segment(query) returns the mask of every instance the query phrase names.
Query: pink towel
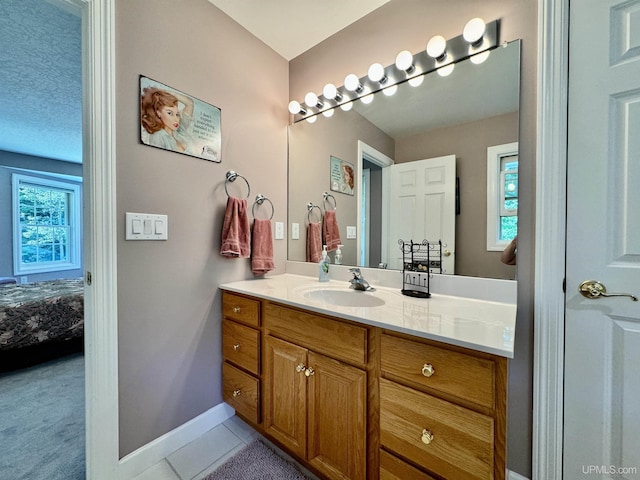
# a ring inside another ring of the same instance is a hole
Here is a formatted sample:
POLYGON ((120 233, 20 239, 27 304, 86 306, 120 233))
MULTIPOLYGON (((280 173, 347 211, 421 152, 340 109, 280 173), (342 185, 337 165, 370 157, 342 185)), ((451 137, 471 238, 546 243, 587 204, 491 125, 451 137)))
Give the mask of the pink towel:
POLYGON ((327 210, 324 214, 323 231, 324 243, 327 247, 327 251, 330 252, 335 251, 341 243, 338 224, 337 225, 336 212, 332 210, 327 210))
POLYGON ((252 234, 251 263, 252 271, 256 276, 263 275, 274 269, 273 254, 273 247, 271 221, 264 219, 254 219, 252 234))
POLYGON ((221 246, 220 253, 222 256, 236 258, 250 258, 250 229, 247 211, 247 204, 246 199, 241 199, 229 196, 227 202, 222 230, 221 246))
POLYGON ((311 262, 317 263, 321 260, 322 244, 321 234, 322 228, 320 222, 310 222, 307 228, 307 256, 306 261, 311 262))

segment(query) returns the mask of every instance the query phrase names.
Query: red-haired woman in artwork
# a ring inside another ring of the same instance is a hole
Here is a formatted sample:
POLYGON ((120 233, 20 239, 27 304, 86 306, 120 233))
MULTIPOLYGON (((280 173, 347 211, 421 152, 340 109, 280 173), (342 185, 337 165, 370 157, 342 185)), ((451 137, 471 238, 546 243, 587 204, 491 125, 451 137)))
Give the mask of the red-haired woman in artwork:
POLYGON ((188 153, 198 153, 189 151, 193 146, 193 139, 188 131, 191 124, 194 108, 194 103, 192 99, 177 92, 172 93, 155 87, 148 87, 143 89, 141 99, 141 124, 148 135, 145 143, 165 149, 188 153), (184 106, 181 110, 180 103, 184 106))

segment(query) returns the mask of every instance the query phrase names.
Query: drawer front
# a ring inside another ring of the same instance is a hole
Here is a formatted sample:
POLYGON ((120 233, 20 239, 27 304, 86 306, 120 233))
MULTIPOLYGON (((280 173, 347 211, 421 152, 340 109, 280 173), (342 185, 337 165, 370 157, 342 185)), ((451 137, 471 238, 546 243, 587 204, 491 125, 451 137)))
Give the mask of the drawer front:
POLYGON ((225 362, 223 365, 223 400, 235 409, 237 413, 256 424, 259 424, 260 400, 260 384, 259 380, 253 377, 225 362))
POLYGON ((331 357, 361 366, 366 365, 367 332, 366 328, 284 307, 276 304, 266 303, 263 321, 265 328, 277 336, 331 357))
POLYGON ((494 419, 484 415, 382 378, 380 384, 380 438, 383 446, 438 475, 450 480, 459 479, 469 480, 471 479, 493 480, 494 468, 494 419), (430 433, 432 438, 427 438, 430 433))
POLYGON ((380 450, 380 471, 379 480, 436 480, 437 479, 417 469, 391 454, 383 450, 380 450))
POLYGON ((223 290, 222 299, 222 309, 223 317, 230 319, 252 326, 258 327, 260 324, 260 301, 248 298, 224 291, 223 290))
POLYGON ((383 334, 381 338, 381 367, 383 372, 392 375, 396 381, 429 387, 441 392, 491 408, 495 408, 495 365, 493 361, 389 335, 383 334), (429 364, 434 372, 430 373, 429 364))
POLYGON ((260 373, 260 331, 228 320, 223 320, 222 325, 222 331, 223 335, 222 339, 223 353, 223 357, 228 361, 257 375, 260 373))

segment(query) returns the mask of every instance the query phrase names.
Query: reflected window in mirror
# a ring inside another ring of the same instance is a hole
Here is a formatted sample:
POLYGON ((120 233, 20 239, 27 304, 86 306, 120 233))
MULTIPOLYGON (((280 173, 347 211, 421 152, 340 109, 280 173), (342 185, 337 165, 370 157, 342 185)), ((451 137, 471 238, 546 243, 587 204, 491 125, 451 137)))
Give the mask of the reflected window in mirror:
POLYGON ((487 251, 502 251, 517 234, 518 210, 518 142, 494 146, 487 148, 487 251))

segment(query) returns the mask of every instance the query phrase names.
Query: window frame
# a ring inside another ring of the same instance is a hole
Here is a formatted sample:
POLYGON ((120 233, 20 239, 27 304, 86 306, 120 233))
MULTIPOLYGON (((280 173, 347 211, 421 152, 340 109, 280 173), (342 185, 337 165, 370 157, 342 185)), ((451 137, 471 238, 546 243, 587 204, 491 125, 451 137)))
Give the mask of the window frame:
POLYGON ((48 174, 41 176, 17 173, 12 173, 12 209, 13 231, 13 267, 15 276, 81 269, 82 221, 82 188, 81 179, 76 180, 77 177, 48 174), (22 262, 22 249, 19 189, 26 184, 41 188, 48 188, 66 191, 70 193, 68 218, 69 228, 69 261, 37 262, 31 265, 22 262))
POLYGON ((486 231, 487 237, 487 251, 502 251, 511 241, 500 239, 501 220, 501 206, 502 202, 500 197, 502 190, 500 182, 502 177, 501 172, 502 160, 506 157, 515 156, 519 154, 519 146, 518 142, 492 146, 487 148, 487 227, 486 231))

